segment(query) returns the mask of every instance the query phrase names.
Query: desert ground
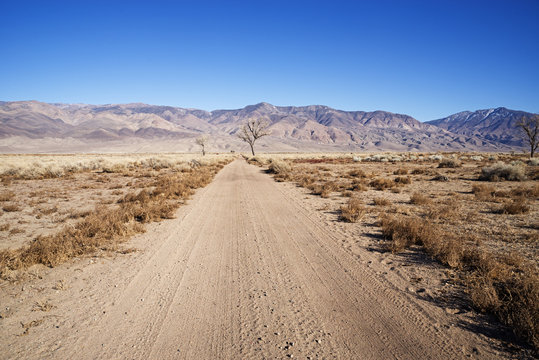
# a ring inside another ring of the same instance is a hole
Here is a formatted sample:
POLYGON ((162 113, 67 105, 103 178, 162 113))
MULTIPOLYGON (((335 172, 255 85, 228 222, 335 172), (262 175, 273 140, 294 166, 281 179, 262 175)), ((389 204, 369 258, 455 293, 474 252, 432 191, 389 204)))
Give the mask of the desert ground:
POLYGON ((376 153, 368 154, 263 154, 258 156, 150 154, 122 155, 7 155, 1 156, 0 224, 0 357, 8 359, 80 358, 187 359, 291 358, 318 359, 454 359, 535 358, 538 344, 538 295, 539 165, 522 155, 445 153, 436 154, 376 153))

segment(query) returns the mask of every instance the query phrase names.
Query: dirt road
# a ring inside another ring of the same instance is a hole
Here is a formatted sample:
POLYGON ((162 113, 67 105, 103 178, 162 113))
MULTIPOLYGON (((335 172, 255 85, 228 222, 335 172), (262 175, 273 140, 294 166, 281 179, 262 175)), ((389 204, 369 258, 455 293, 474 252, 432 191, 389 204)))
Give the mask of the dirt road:
MULTIPOLYGON (((293 358, 390 359, 494 358, 501 355, 490 350, 482 338, 464 329, 443 327, 449 315, 442 311, 431 312, 432 305, 426 304, 393 285, 361 257, 353 256, 341 246, 341 235, 328 229, 311 212, 300 206, 292 194, 257 168, 238 160, 225 167, 208 187, 199 191, 191 202, 180 209, 177 218, 154 226, 147 233, 132 240, 142 251, 113 260, 93 261, 83 267, 74 263, 57 271, 56 278, 46 279, 51 285, 60 278, 76 274, 66 290, 57 290, 45 296, 55 307, 41 325, 31 328, 25 337, 11 333, 19 319, 15 316, 4 319, 1 344, 7 358, 122 359, 232 359, 293 358)), ((38 296, 36 291, 22 298, 22 303, 38 296)))

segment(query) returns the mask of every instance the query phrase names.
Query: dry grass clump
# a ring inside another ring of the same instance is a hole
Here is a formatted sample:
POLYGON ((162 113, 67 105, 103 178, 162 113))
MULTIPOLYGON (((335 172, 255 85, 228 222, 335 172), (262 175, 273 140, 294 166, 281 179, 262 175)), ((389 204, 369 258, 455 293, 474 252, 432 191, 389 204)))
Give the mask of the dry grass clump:
POLYGON ((403 168, 400 168, 396 170, 392 173, 395 175, 406 175, 408 174, 408 170, 403 168))
POLYGON ((48 266, 55 266, 73 257, 92 252, 98 249, 113 249, 130 235, 144 231, 143 223, 173 217, 174 212, 180 205, 179 201, 172 200, 185 199, 193 193, 194 189, 207 185, 223 164, 219 164, 203 166, 183 173, 173 173, 159 178, 147 189, 127 194, 122 198, 116 206, 97 206, 95 211, 88 214, 82 213, 76 215, 85 217, 73 226, 66 227, 58 233, 51 235, 38 237, 29 245, 20 249, 0 251, 0 278, 5 278, 10 271, 18 269, 23 269, 35 264, 42 264, 48 266))
POLYGON ((411 184, 411 178, 407 176, 408 177, 403 177, 399 176, 395 178, 394 181, 396 183, 404 185, 407 184, 411 184))
POLYGON ((373 203, 378 206, 386 206, 391 204, 391 201, 388 199, 384 197, 377 197, 373 199, 373 203))
POLYGON ((361 201, 357 198, 351 197, 346 205, 341 206, 340 211, 341 211, 340 218, 345 221, 354 223, 361 220, 365 216, 367 211, 366 208, 361 201))
POLYGON ((382 216, 380 221, 384 237, 390 241, 387 248, 394 253, 399 252, 413 245, 419 245, 423 247, 427 253, 441 262, 445 265, 455 268, 461 267, 464 251, 463 245, 451 235, 443 231, 432 223, 418 217, 408 217, 396 215, 389 216, 386 214, 382 216))
POLYGON ((502 322, 511 327, 516 334, 526 340, 539 350, 539 275, 536 268, 530 266, 522 259, 507 261, 507 257, 498 259, 480 248, 466 254, 471 273, 467 278, 467 286, 471 301, 476 308, 481 311, 495 314, 502 322))
POLYGON ((534 198, 538 198, 539 196, 539 183, 535 184, 529 188, 524 187, 522 186, 512 190, 511 195, 518 197, 534 198))
POLYGON ((10 191, 4 191, 0 193, 0 202, 3 202, 12 200, 15 196, 14 192, 10 191))
POLYGON ((452 199, 443 204, 431 204, 427 206, 426 211, 426 217, 434 220, 438 219, 451 220, 457 218, 459 214, 460 204, 457 200, 452 199))
POLYGON ((525 198, 515 198, 517 199, 513 199, 513 201, 504 203, 500 209, 496 211, 497 213, 504 214, 522 214, 527 213, 530 211, 530 207, 529 207, 525 198))
POLYGON ((302 175, 304 176, 300 176, 297 180, 297 184, 301 187, 307 188, 315 182, 315 180, 312 176, 306 175, 302 175))
POLYGON ((248 158, 246 159, 249 164, 256 165, 264 165, 266 164, 266 160, 258 156, 253 156, 255 157, 248 158))
POLYGON ((269 172, 276 174, 285 174, 291 171, 291 167, 287 162, 280 160, 272 160, 268 168, 269 172))
POLYGON ((363 170, 359 169, 353 169, 348 172, 348 176, 351 177, 360 178, 364 178, 367 176, 363 170))
POLYGON ((429 204, 431 203, 431 199, 427 196, 419 192, 414 192, 410 198, 410 202, 411 204, 420 205, 429 204))
POLYGON ((422 245, 424 240, 432 236, 432 228, 429 223, 416 217, 393 216, 385 214, 380 217, 380 224, 382 228, 382 233, 386 239, 392 240, 391 241, 388 249, 395 253, 400 252, 409 247, 417 244, 422 245))
POLYGON ((473 184, 471 192, 475 195, 476 199, 483 201, 488 201, 493 199, 496 193, 496 189, 493 185, 485 184, 473 184))
POLYGON ((462 166, 461 162, 459 160, 455 159, 442 159, 438 165, 438 168, 457 168, 462 166))
POLYGON ((53 206, 53 207, 42 209, 40 212, 45 215, 49 215, 58 211, 58 207, 57 206, 53 206))
POLYGON ((411 171, 412 176, 413 175, 417 175, 424 174, 427 172, 427 169, 421 168, 416 168, 411 171))
POLYGON ((2 210, 6 212, 16 212, 21 210, 21 207, 19 205, 15 204, 7 204, 2 207, 2 210))
POLYGON ((362 178, 360 179, 353 179, 349 187, 349 190, 354 191, 365 191, 368 189, 367 186, 366 180, 362 178))
POLYGON ((384 237, 389 240, 388 249, 393 252, 399 252, 413 245, 419 245, 431 256, 445 265, 462 270, 465 275, 467 288, 473 305, 481 311, 493 313, 504 323, 512 327, 516 334, 527 340, 539 349, 539 275, 536 268, 527 265, 524 259, 515 256, 495 257, 482 248, 462 239, 458 239, 453 235, 449 234, 430 222, 417 217, 408 217, 384 214, 380 221, 384 237))
POLYGON ((405 177, 399 176, 394 179, 393 180, 389 178, 376 178, 370 181, 369 185, 377 190, 382 191, 388 189, 392 189, 396 188, 397 185, 402 185, 409 184, 411 183, 411 179, 409 176, 405 177))
POLYGON ((337 189, 336 183, 332 181, 329 181, 322 184, 312 184, 307 187, 308 189, 312 191, 312 194, 317 195, 319 195, 324 198, 328 198, 331 194, 331 193, 336 191, 337 189))
POLYGON ((518 164, 514 165, 507 164, 503 163, 498 163, 490 167, 482 168, 482 172, 478 180, 489 181, 500 181, 504 180, 513 181, 522 181, 526 179, 524 167, 518 164))
POLYGON ((391 188, 395 186, 395 182, 392 180, 388 178, 375 178, 368 184, 372 187, 380 191, 391 188))

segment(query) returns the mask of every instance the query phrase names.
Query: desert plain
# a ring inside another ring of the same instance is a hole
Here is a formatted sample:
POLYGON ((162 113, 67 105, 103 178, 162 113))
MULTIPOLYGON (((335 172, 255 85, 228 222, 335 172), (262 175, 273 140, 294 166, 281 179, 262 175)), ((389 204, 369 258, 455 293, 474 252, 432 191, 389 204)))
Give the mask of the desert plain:
POLYGON ((539 163, 516 153, 382 153, 275 153, 252 156, 237 154, 176 154, 0 155, 0 346, 3 358, 43 359, 47 358, 224 359, 253 358, 351 359, 532 358, 537 357, 539 305, 538 258, 539 222, 539 163))

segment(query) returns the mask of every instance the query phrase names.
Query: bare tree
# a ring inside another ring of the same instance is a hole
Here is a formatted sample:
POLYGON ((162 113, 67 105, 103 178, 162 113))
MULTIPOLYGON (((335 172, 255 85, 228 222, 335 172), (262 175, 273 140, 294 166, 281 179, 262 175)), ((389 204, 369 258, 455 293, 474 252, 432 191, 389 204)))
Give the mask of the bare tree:
POLYGON ((539 115, 534 115, 530 117, 523 117, 516 125, 522 129, 525 134, 527 139, 530 146, 530 158, 533 158, 536 151, 539 145, 539 115))
POLYGON ((202 135, 204 136, 197 137, 195 141, 197 145, 201 146, 202 154, 204 157, 205 153, 205 146, 207 145, 208 139, 209 139, 207 135, 202 135))
POLYGON ((263 120, 259 119, 252 119, 247 121, 240 129, 237 135, 242 141, 247 142, 250 146, 253 157, 255 155, 254 148, 254 144, 256 140, 271 133, 268 129, 269 123, 263 120))

